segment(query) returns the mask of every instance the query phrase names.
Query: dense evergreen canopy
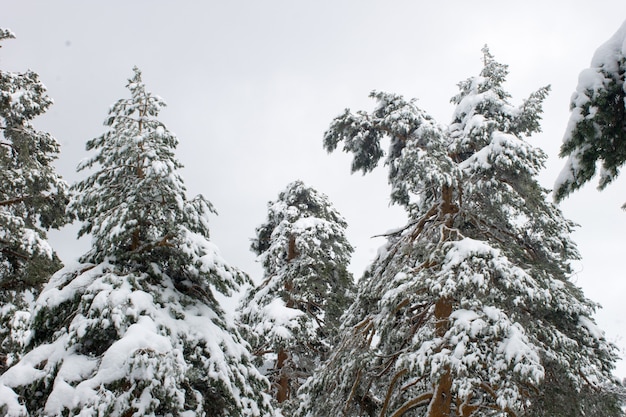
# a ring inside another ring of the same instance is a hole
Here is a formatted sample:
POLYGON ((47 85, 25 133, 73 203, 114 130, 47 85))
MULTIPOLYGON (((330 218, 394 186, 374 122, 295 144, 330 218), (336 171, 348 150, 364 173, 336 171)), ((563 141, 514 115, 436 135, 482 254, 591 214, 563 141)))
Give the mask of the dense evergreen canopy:
POLYGON ((392 200, 406 208, 410 222, 402 229, 389 235, 387 246, 359 283, 359 293, 344 322, 345 337, 324 368, 303 388, 300 415, 319 416, 340 412, 350 416, 381 416, 422 415, 430 417, 524 415, 543 389, 547 369, 559 369, 559 377, 573 386, 568 400, 576 402, 576 391, 590 387, 601 392, 611 380, 611 370, 616 357, 615 349, 604 338, 591 317, 596 307, 569 279, 569 261, 579 256, 569 236, 572 226, 550 202, 535 178, 546 158, 543 152, 527 143, 524 138, 539 130, 541 104, 548 91, 547 87, 534 92, 519 106, 512 105, 503 86, 508 70, 483 49, 484 65, 480 75, 459 83, 460 93, 451 99, 456 106, 450 126, 440 126, 412 102, 393 94, 373 92, 377 105, 373 112, 345 112, 332 122, 323 142, 330 152, 343 142, 344 151, 354 153, 352 171, 369 172, 386 156, 392 200), (382 151, 381 139, 390 138, 389 152, 382 151))

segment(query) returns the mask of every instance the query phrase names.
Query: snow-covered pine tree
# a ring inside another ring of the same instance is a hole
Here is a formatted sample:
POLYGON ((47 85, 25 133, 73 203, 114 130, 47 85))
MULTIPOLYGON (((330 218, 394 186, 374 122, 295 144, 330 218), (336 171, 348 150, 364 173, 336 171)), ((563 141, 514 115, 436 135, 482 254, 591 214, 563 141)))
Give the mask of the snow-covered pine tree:
MULTIPOLYGON (((553 196, 556 201, 561 201, 571 193, 580 188, 594 177, 599 166, 599 181, 598 188, 602 190, 619 176, 619 171, 626 161, 626 21, 615 34, 595 51, 589 67, 580 73, 577 87, 571 99, 570 107, 571 113, 560 150, 560 157, 567 157, 565 165, 555 183, 553 196)), ((620 403, 626 403, 626 388, 623 386, 611 395, 606 396, 603 409, 590 410, 587 415, 619 415, 620 403)), ((550 410, 551 404, 547 400, 542 410, 550 410)), ((590 396, 594 397, 593 393, 586 393, 590 396)), ((626 208, 626 204, 621 207, 626 208)))
MULTIPOLYGON (((55 171, 53 163, 59 153, 59 144, 49 133, 38 131, 31 123, 33 119, 44 113, 52 103, 36 73, 30 71, 19 73, 0 70, 0 182, 2 186, 0 190, 0 373, 18 357, 21 349, 21 333, 28 315, 27 301, 34 299, 44 284, 61 266, 60 261, 46 240, 46 230, 59 227, 66 222, 65 209, 68 199, 68 186, 55 171)), ((0 41, 15 38, 11 31, 0 28, 0 41)))
POLYGON ((209 239, 207 216, 213 209, 203 197, 187 200, 185 187, 178 171, 181 166, 174 156, 177 139, 157 118, 165 102, 146 90, 139 71, 136 67, 127 86, 132 96, 114 103, 105 122, 108 129, 103 135, 88 142, 87 148, 96 154, 79 165, 79 170, 93 168, 89 177, 73 186, 76 195, 69 206, 84 223, 80 232, 93 234, 93 248, 81 258, 82 264, 65 268, 54 275, 36 302, 29 353, 0 377, 0 409, 10 416, 206 416, 268 416, 272 415, 267 381, 255 368, 245 343, 232 324, 228 323, 212 291, 228 294, 250 280, 245 274, 227 264, 209 239))
POLYGON ((592 179, 596 173, 596 165, 600 162, 599 189, 603 189, 618 176, 619 170, 626 161, 626 21, 620 29, 606 42, 597 49, 592 59, 590 68, 581 72, 576 90, 572 97, 570 106, 571 112, 559 156, 568 158, 564 167, 555 184, 554 196, 558 202, 592 179))
POLYGON ((273 397, 286 415, 290 415, 294 397, 300 385, 310 377, 314 369, 325 359, 336 343, 341 316, 352 302, 354 291, 352 276, 347 269, 353 249, 345 237, 346 222, 332 205, 326 196, 307 186, 301 180, 290 183, 279 195, 278 199, 269 203, 267 221, 256 229, 256 235, 252 242, 252 250, 258 255, 264 269, 263 283, 250 290, 242 300, 239 309, 245 335, 259 359, 259 364, 272 383, 273 397))
POLYGON ((575 390, 603 390, 611 381, 611 370, 616 359, 614 347, 606 341, 591 317, 596 307, 569 279, 569 261, 579 256, 569 236, 573 225, 549 201, 535 179, 545 160, 544 152, 529 145, 524 138, 538 131, 542 102, 549 88, 541 88, 519 106, 513 106, 502 86, 509 70, 484 49, 484 67, 479 75, 459 83, 460 93, 451 100, 456 105, 451 124, 442 128, 412 102, 392 93, 372 92, 378 104, 373 112, 345 112, 334 120, 325 135, 324 146, 331 152, 342 142, 344 151, 354 153, 352 171, 370 172, 385 155, 380 142, 385 137, 391 141, 386 157, 392 201, 406 207, 410 220, 405 227, 389 236, 387 245, 359 283, 357 299, 345 316, 344 337, 324 367, 301 389, 302 401, 298 415, 393 416, 417 415, 431 417, 523 416, 541 393, 548 369, 559 369, 559 375, 575 390))

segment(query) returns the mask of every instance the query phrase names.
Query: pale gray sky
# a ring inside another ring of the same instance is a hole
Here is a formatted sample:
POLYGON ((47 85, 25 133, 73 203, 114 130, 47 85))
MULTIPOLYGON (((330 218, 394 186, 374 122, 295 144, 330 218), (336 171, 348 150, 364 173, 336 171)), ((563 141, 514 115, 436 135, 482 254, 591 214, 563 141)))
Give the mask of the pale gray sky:
MULTIPOLYGON (((341 0, 302 1, 166 1, 156 0, 62 1, 0 0, 3 27, 13 29, 18 39, 4 42, 0 54, 1 69, 21 71, 29 68, 39 73, 55 103, 47 115, 36 121, 36 126, 53 134, 63 146, 58 168, 70 184, 80 177, 74 172, 87 140, 101 134, 109 105, 128 94, 124 87, 134 65, 141 67, 148 89, 163 97, 169 105, 160 118, 179 138, 178 158, 186 165, 183 174, 191 196, 202 192, 216 207, 221 215, 211 218, 212 238, 229 262, 247 271, 258 281, 262 272, 248 248, 255 227, 265 220, 267 204, 292 180, 299 179, 327 194, 349 223, 348 236, 356 247, 352 270, 358 278, 383 241, 369 237, 403 224, 402 210, 390 208, 384 168, 369 176, 349 175, 350 158, 346 155, 327 155, 321 146, 322 135, 334 116, 346 108, 371 109, 373 103, 366 97, 373 88, 419 98, 418 104, 444 125, 450 120, 452 108, 448 100, 457 92, 456 83, 481 71, 481 47, 487 43, 497 59, 511 67, 507 87, 515 104, 543 85, 552 84, 552 92, 545 104, 543 132, 530 140, 551 155, 540 182, 550 189, 563 163, 557 155, 568 117, 569 98, 576 87, 579 72, 589 65, 594 50, 617 30, 626 18, 626 3, 622 0, 530 0, 519 2, 450 0, 446 2, 341 0)), ((626 177, 599 193, 590 185, 561 204, 566 216, 582 225, 574 236, 584 258, 577 266, 576 283, 583 287, 587 296, 605 306, 597 315, 598 323, 624 352, 626 345, 626 273, 624 266, 626 215, 619 207, 626 201, 626 177)), ((66 261, 83 254, 90 241, 75 242, 76 226, 50 236, 54 247, 66 261)), ((621 362, 616 374, 626 378, 626 364, 621 362)))

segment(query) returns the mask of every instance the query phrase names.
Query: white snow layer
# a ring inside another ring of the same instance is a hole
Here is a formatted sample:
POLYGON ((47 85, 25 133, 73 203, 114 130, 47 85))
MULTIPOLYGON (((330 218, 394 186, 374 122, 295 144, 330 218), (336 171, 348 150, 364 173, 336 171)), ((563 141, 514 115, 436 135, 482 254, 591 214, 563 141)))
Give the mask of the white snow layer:
MULTIPOLYGON (((132 280, 142 280, 141 276, 119 276, 111 271, 112 267, 106 263, 95 266, 79 265, 65 268, 53 276, 37 301, 35 312, 44 308, 49 310, 80 295, 82 305, 72 317, 67 330, 63 329, 52 342, 44 343, 30 351, 16 364, 0 376, 0 407, 5 406, 9 416, 23 416, 26 412, 12 388, 29 385, 53 377, 53 387, 45 406, 45 413, 59 416, 62 410, 80 408, 96 413, 105 404, 118 403, 114 393, 105 388, 107 384, 126 379, 132 383, 143 381, 149 385, 163 384, 167 390, 182 397, 179 386, 189 365, 183 356, 185 346, 202 350, 204 368, 210 378, 221 381, 237 402, 246 403, 245 393, 232 385, 233 380, 247 379, 251 371, 238 364, 248 354, 245 347, 215 322, 220 320, 209 306, 197 302, 181 304, 181 294, 170 285, 151 286, 150 293, 138 289, 132 280), (113 327, 119 337, 99 357, 78 352, 82 339, 94 326, 113 327)), ((133 401, 133 407, 146 410, 155 400, 148 389, 144 389, 144 395, 133 401)))

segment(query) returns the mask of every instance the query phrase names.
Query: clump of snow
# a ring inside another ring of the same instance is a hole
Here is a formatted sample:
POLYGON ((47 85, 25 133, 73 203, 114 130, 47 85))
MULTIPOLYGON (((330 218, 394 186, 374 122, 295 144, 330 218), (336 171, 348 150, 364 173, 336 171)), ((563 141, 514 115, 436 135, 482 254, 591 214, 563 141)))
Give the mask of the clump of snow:
POLYGON ((591 336, 597 340, 603 340, 605 335, 604 331, 599 328, 590 318, 583 316, 579 316, 579 324, 588 331, 591 336))
POLYGON ((22 405, 17 394, 13 391, 10 387, 6 386, 0 381, 0 407, 6 407, 7 416, 26 417, 28 414, 26 407, 22 405))
POLYGON ((260 313, 267 318, 267 321, 258 324, 263 328, 255 328, 255 331, 259 332, 260 334, 269 332, 269 337, 275 337, 287 340, 293 337, 292 331, 295 326, 293 321, 304 314, 301 310, 286 307, 285 302, 280 299, 275 299, 262 308, 264 312, 260 313))
POLYGON ((612 37, 608 40, 596 50, 591 61, 591 67, 594 68, 605 67, 610 72, 617 72, 619 68, 618 64, 623 57, 626 56, 626 20, 612 37))

